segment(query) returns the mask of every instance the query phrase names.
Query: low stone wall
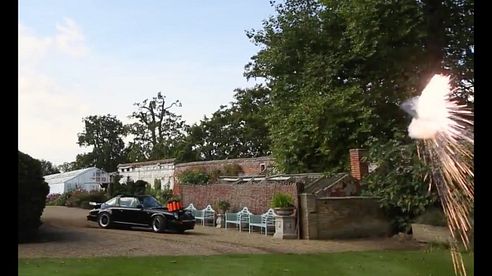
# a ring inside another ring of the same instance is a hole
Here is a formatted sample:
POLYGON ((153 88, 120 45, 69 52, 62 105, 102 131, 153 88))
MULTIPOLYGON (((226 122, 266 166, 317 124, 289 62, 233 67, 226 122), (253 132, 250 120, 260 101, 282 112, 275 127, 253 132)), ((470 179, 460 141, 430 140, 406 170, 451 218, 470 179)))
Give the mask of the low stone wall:
POLYGON ((385 216, 382 209, 378 205, 376 199, 367 197, 329 197, 317 198, 311 194, 302 193, 300 197, 301 238, 306 239, 334 239, 357 238, 367 237, 388 236, 391 232, 391 225, 389 221, 385 216))
POLYGON ((414 239, 420 242, 431 242, 444 243, 449 244, 452 239, 450 231, 447 227, 435 226, 423 224, 412 224, 412 235, 414 239))

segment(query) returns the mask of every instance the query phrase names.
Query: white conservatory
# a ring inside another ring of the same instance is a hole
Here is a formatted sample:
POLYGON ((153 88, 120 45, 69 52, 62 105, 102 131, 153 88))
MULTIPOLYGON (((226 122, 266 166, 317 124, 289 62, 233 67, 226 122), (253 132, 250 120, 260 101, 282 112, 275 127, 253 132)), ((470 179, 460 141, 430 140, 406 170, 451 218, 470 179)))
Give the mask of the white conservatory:
POLYGON ((118 173, 123 177, 120 179, 120 183, 125 183, 128 181, 134 181, 141 180, 145 181, 155 188, 156 182, 161 184, 161 189, 173 189, 174 183, 174 159, 164 159, 162 160, 155 160, 151 161, 121 164, 118 165, 118 173))
POLYGON ((102 184, 109 183, 110 179, 110 175, 103 170, 93 167, 83 169, 67 172, 49 175, 44 176, 45 182, 49 183, 50 190, 50 194, 60 193, 60 194, 78 189, 88 191, 97 190, 101 190, 102 184))

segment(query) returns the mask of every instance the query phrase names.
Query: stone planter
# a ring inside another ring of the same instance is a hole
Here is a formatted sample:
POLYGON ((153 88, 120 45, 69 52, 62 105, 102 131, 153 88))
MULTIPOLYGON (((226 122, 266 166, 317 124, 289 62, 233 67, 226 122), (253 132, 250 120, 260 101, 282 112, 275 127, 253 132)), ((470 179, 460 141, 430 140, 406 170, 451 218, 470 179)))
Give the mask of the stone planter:
POLYGON ((278 208, 274 208, 275 214, 279 216, 291 216, 294 212, 294 207, 276 207, 278 208))
POLYGON ((224 214, 217 214, 216 224, 216 228, 224 228, 225 226, 225 221, 224 214))
POLYGON ((276 216, 275 219, 275 232, 273 236, 273 238, 278 239, 297 239, 296 218, 295 216, 290 215, 288 216, 276 216))
POLYGON ((278 207, 273 209, 276 215, 275 220, 275 232, 273 237, 277 239, 297 239, 296 217, 293 215, 295 211, 295 207, 278 207))
POLYGON ((427 225, 425 224, 412 224, 412 235, 414 239, 418 241, 427 243, 431 242, 444 243, 448 244, 452 239, 451 233, 447 227, 427 225))

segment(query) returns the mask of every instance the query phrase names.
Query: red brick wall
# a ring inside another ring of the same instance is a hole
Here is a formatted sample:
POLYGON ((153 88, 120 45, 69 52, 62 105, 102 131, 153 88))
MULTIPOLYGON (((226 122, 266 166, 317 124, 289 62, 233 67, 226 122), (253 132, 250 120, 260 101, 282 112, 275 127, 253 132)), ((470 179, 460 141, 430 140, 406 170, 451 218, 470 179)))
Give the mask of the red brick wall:
POLYGON ((264 164, 268 168, 273 165, 273 159, 269 157, 260 157, 256 158, 250 158, 234 159, 222 160, 204 161, 176 164, 174 174, 174 187, 173 194, 181 194, 181 186, 179 182, 178 176, 183 172, 187 170, 196 169, 204 169, 210 172, 210 171, 219 169, 223 169, 225 165, 229 165, 236 164, 240 166, 243 172, 239 175, 260 175, 261 171, 261 165, 264 164))
POLYGON ((350 155, 351 173, 352 177, 356 180, 356 187, 357 191, 360 191, 360 180, 365 176, 368 174, 368 165, 367 163, 362 161, 362 159, 366 153, 366 151, 361 149, 350 149, 349 153, 350 155))
POLYGON ((178 175, 182 172, 189 169, 204 168, 208 170, 221 169, 226 165, 230 165, 235 164, 239 165, 243 171, 243 175, 259 175, 261 172, 261 164, 265 164, 267 167, 273 164, 273 160, 268 157, 260 157, 258 158, 249 158, 237 159, 221 160, 207 161, 193 162, 177 164, 175 166, 175 175, 178 175))
POLYGON ((198 209, 203 209, 209 204, 213 205, 221 200, 226 200, 231 204, 230 211, 237 211, 247 206, 251 212, 255 214, 262 214, 270 208, 270 202, 275 192, 282 192, 287 193, 293 196, 296 206, 298 206, 298 191, 296 183, 292 183, 275 181, 265 183, 221 184, 196 185, 188 184, 180 186, 183 205, 186 206, 191 203, 198 209))

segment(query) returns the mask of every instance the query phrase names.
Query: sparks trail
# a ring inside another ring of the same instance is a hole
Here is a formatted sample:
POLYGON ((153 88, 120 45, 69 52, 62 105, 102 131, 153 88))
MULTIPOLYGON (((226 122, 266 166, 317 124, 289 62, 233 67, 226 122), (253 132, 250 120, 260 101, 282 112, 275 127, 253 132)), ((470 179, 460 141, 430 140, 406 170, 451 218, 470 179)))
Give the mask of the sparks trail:
POLYGON ((430 185, 435 184, 446 218, 448 227, 452 236, 451 253, 455 274, 466 275, 465 267, 458 247, 461 242, 467 251, 470 247, 470 237, 472 229, 470 217, 474 202, 473 167, 473 147, 474 143, 473 130, 473 113, 463 105, 459 104, 451 99, 451 89, 448 76, 435 75, 423 91, 421 96, 410 99, 400 106, 414 117, 408 128, 409 136, 415 139, 419 139, 418 144, 419 155, 431 169, 430 185))

